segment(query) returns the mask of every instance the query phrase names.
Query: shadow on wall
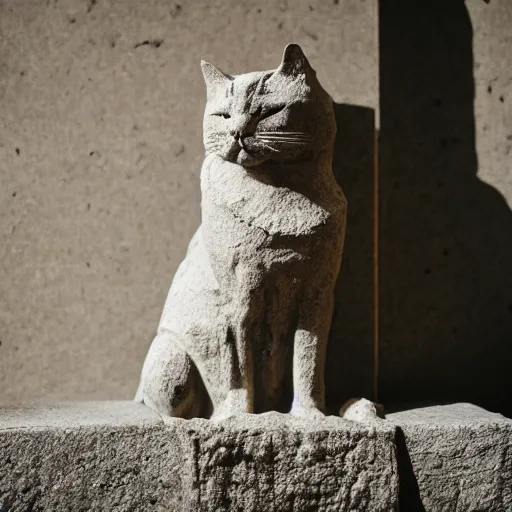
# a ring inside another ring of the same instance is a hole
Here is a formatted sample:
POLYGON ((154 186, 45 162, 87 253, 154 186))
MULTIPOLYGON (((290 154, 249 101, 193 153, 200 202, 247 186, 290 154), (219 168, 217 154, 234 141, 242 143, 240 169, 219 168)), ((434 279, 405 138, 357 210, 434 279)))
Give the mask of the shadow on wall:
POLYGON ((474 92, 471 20, 463 0, 440 2, 380 2, 381 131, 380 144, 380 335, 381 345, 379 399, 385 403, 417 400, 468 401, 507 415, 511 414, 512 358, 512 214, 503 197, 492 187, 477 178, 478 163, 475 147, 474 92))
POLYGON ((329 414, 337 414, 340 406, 349 398, 360 397, 372 398, 374 375, 373 361, 374 339, 374 288, 373 269, 374 247, 373 241, 374 219, 373 213, 374 189, 374 151, 375 115, 373 109, 345 104, 335 104, 337 131, 334 153, 333 171, 348 200, 347 231, 342 266, 336 289, 336 299, 328 349, 326 373, 326 397, 329 414))

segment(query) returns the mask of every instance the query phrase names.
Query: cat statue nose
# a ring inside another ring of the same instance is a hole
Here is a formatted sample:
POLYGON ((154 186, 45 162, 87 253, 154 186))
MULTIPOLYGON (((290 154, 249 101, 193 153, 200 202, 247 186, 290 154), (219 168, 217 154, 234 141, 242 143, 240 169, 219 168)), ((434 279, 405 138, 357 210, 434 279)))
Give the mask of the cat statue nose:
POLYGON ((245 115, 234 116, 233 121, 230 132, 237 142, 246 137, 253 135, 256 129, 257 124, 251 116, 245 115))
POLYGON ((244 131, 242 132, 238 130, 232 130, 231 133, 236 141, 242 149, 246 149, 246 147, 244 144, 244 139, 254 134, 244 131))

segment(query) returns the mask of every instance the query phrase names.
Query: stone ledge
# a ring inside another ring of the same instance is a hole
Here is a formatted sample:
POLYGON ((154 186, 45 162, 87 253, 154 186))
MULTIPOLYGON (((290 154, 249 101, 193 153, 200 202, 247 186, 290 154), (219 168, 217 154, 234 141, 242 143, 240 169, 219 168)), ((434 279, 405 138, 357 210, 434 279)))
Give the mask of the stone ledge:
POLYGON ((160 417, 141 404, 130 402, 95 402, 45 407, 15 408, 0 409, 0 510, 4 512, 33 511, 154 511, 174 510, 169 505, 176 506, 176 469, 165 453, 176 453, 175 441, 169 436, 160 417))
POLYGON ((263 511, 365 511, 391 511, 397 508, 398 484, 394 439, 395 430, 390 424, 362 425, 332 416, 313 421, 307 421, 276 413, 267 413, 259 415, 247 415, 230 419, 218 424, 203 419, 176 426, 183 438, 182 445, 187 450, 188 473, 184 473, 184 486, 190 510, 241 511, 254 512, 263 511))
POLYGON ((406 511, 472 511, 501 512, 512 510, 512 421, 469 404, 457 404, 416 409, 387 415, 387 419, 365 425, 330 417, 315 421, 300 420, 276 413, 243 416, 216 423, 205 420, 163 420, 143 405, 132 402, 94 402, 43 407, 0 408, 0 512, 72 511, 155 511, 159 512, 218 511, 321 511, 340 510, 361 511, 406 511))
POLYGON ((397 509, 398 485, 393 426, 385 424, 367 426, 332 417, 314 421, 299 420, 275 413, 251 415, 216 423, 198 419, 190 421, 175 419, 166 422, 142 405, 131 402, 95 402, 47 407, 0 409, 0 510, 7 511, 174 511, 253 511, 356 510, 388 511, 397 509))
POLYGON ((400 510, 467 512, 472 511, 503 512, 512 510, 512 421, 499 414, 492 413, 473 405, 461 403, 442 406, 436 406, 410 410, 387 415, 387 419, 397 426, 397 441, 400 482, 400 510))

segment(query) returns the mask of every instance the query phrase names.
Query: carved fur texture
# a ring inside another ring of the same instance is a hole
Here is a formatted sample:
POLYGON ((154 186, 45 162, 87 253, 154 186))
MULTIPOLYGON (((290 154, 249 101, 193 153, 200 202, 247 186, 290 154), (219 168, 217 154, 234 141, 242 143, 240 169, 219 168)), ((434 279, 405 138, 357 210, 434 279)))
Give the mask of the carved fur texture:
POLYGON ((324 371, 327 341, 332 317, 335 282, 340 268, 346 224, 346 200, 332 173, 332 154, 336 127, 332 100, 320 85, 300 47, 292 44, 286 47, 281 64, 276 70, 228 76, 207 62, 201 63, 207 90, 207 102, 204 119, 205 159, 201 169, 202 223, 192 239, 170 289, 157 333, 146 358, 136 398, 164 416, 221 418, 242 413, 258 413, 273 410, 304 416, 321 415, 324 408, 324 371))

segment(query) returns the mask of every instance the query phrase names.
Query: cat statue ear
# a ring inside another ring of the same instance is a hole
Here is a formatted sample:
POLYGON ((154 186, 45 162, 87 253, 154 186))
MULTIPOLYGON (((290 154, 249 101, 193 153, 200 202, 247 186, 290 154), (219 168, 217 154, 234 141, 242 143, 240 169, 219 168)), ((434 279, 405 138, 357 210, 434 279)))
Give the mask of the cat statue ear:
POLYGON ((300 46, 296 44, 290 44, 286 46, 283 54, 282 61, 276 72, 284 75, 296 77, 300 75, 304 75, 308 76, 311 75, 315 77, 316 73, 310 65, 300 46))
POLYGON ((219 86, 222 87, 226 85, 233 80, 233 77, 225 74, 218 69, 213 65, 201 59, 201 67, 204 78, 206 84, 208 97, 210 97, 219 86))

